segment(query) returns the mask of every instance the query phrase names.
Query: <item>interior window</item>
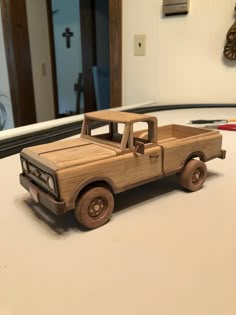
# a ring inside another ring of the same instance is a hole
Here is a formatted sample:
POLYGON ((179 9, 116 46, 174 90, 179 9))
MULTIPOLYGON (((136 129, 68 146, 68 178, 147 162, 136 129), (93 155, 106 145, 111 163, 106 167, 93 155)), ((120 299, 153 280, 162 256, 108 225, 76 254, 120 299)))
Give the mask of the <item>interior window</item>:
POLYGON ((92 137, 102 139, 109 141, 115 142, 117 143, 121 143, 124 129, 124 125, 123 123, 105 122, 102 123, 102 126, 98 124, 95 123, 97 122, 91 122, 90 120, 89 124, 89 128, 90 132, 88 132, 92 137))
POLYGON ((138 141, 145 143, 150 143, 150 141, 148 131, 148 123, 146 122, 138 122, 133 124, 133 132, 134 144, 135 146, 135 142, 138 141))

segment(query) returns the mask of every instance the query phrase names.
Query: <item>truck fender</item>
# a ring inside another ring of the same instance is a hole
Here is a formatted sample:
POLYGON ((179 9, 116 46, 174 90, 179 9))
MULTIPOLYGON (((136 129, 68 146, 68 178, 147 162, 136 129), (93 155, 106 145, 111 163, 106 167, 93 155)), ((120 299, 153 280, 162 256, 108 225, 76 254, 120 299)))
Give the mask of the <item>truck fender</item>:
POLYGON ((113 181, 105 177, 94 177, 87 180, 82 181, 75 190, 73 194, 73 196, 74 196, 72 201, 73 205, 73 208, 75 205, 77 200, 81 194, 83 192, 90 187, 99 186, 104 186, 111 190, 112 193, 116 193, 116 189, 114 184, 113 181))
POLYGON ((194 151, 196 152, 192 152, 188 155, 183 164, 183 168, 191 159, 198 158, 202 161, 205 162, 207 161, 205 154, 201 151, 194 151))

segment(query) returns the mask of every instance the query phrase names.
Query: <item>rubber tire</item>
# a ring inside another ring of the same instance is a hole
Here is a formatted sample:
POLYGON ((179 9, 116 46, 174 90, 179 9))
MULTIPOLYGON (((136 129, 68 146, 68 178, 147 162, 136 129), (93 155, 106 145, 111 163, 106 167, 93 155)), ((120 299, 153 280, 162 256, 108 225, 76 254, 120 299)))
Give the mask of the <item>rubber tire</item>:
POLYGON ((185 166, 182 172, 177 175, 179 185, 193 192, 198 190, 201 189, 207 177, 207 168, 205 163, 201 161, 192 159, 185 166), (194 173, 198 168, 200 171, 200 177, 196 184, 193 181, 193 177, 194 173))
POLYGON ((114 198, 112 192, 108 189, 104 187, 94 187, 84 192, 81 196, 76 203, 75 212, 75 217, 81 224, 87 228, 92 229, 98 228, 108 222, 112 214, 114 207, 114 198), (104 210, 99 215, 94 217, 89 214, 89 208, 94 199, 101 198, 104 203, 104 210))

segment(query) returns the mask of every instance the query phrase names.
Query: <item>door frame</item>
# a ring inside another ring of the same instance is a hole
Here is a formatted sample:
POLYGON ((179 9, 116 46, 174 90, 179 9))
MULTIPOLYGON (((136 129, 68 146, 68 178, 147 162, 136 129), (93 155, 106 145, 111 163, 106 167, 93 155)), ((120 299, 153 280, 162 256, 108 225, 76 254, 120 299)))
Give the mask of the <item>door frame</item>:
POLYGON ((36 114, 33 83, 32 68, 29 39, 27 21, 26 5, 25 0, 1 0, 0 3, 5 48, 9 80, 12 108, 15 127, 36 123, 36 114))
MULTIPOLYGON (((26 0, 0 0, 0 7, 2 19, 4 39, 11 96, 14 121, 15 127, 36 123, 36 111, 35 104, 31 57, 29 39, 26 6, 26 0)), ((122 106, 122 16, 122 0, 109 0, 109 22, 110 52, 110 108, 122 106)), ((53 89, 54 101, 55 117, 59 117, 58 104, 58 97, 56 79, 56 69, 54 44, 52 45, 53 35, 53 30, 49 20, 49 33, 50 39, 53 89)), ((50 6, 47 6, 48 13, 50 13, 50 6)), ((47 4, 51 1, 46 0, 47 4)))
MULTIPOLYGON (((122 0, 109 0, 109 46, 110 68, 110 108, 118 107, 122 106, 122 0)), ((94 0, 81 0, 80 8, 81 12, 80 11, 81 24, 83 22, 85 27, 81 27, 82 49, 83 68, 87 69, 89 64, 92 65, 95 60, 95 54, 96 46, 94 43, 94 27, 93 20, 94 0)), ((51 56, 52 74, 54 99, 57 105, 56 107, 56 117, 59 117, 58 99, 57 78, 54 38, 53 33, 53 25, 51 0, 46 0, 49 30, 49 33, 51 56)), ((88 73, 86 70, 86 80, 88 80, 88 88, 84 91, 85 97, 87 100, 87 107, 84 111, 91 111, 96 110, 95 103, 95 96, 91 69, 88 73)))
POLYGON ((54 41, 53 27, 52 10, 51 2, 50 0, 46 0, 46 5, 48 24, 49 41, 50 53, 50 57, 52 74, 52 78, 53 96, 54 102, 55 118, 60 118, 59 111, 59 101, 58 96, 57 81, 56 62, 55 48, 54 41))
POLYGON ((122 0, 109 0, 109 22, 110 56, 110 88, 111 92, 110 97, 110 108, 118 107, 122 106, 122 0))

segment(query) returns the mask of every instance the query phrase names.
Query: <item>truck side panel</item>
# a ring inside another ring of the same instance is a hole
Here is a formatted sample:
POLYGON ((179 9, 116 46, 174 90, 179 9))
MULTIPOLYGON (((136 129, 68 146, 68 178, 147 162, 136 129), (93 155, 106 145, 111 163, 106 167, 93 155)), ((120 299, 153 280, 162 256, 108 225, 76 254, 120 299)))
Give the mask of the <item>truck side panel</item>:
POLYGON ((74 208, 74 203, 81 188, 88 178, 94 179, 99 178, 107 179, 107 182, 111 183, 115 192, 119 192, 143 182, 152 178, 163 176, 162 165, 162 150, 160 146, 155 145, 155 146, 145 149, 145 154, 141 155, 138 155, 132 152, 116 156, 106 160, 90 163, 85 165, 76 166, 57 171, 60 194, 60 198, 64 200, 68 210, 74 208))
POLYGON ((165 174, 171 172, 181 169, 188 158, 195 153, 196 153, 203 157, 205 161, 209 160, 212 158, 216 157, 221 154, 222 136, 220 133, 213 133, 209 135, 199 136, 199 138, 193 137, 194 138, 176 140, 162 144, 163 150, 164 159, 163 168, 165 174))

